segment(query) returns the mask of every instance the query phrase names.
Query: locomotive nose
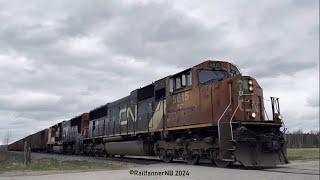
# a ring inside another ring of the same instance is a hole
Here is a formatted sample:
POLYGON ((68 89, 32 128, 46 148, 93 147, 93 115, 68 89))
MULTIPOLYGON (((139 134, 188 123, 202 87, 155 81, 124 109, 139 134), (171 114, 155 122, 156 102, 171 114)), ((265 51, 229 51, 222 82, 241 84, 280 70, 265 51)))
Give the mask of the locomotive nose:
POLYGON ((243 76, 238 78, 237 83, 237 88, 239 95, 239 109, 241 113, 241 116, 239 113, 237 119, 240 119, 244 121, 251 121, 264 120, 263 105, 263 98, 262 89, 258 83, 254 78, 247 76, 243 76))

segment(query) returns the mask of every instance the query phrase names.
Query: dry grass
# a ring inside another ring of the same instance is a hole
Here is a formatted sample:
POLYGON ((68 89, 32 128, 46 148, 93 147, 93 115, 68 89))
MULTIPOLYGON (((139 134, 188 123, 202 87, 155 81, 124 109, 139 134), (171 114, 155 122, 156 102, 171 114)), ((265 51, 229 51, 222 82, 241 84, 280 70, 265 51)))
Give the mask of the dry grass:
POLYGON ((26 166, 24 165, 23 164, 23 155, 21 154, 10 152, 0 152, 0 174, 5 172, 12 171, 57 171, 80 170, 84 170, 117 169, 122 169, 123 167, 122 165, 106 163, 104 163, 81 161, 74 160, 70 161, 60 161, 55 159, 49 158, 43 158, 32 160, 30 164, 26 166))

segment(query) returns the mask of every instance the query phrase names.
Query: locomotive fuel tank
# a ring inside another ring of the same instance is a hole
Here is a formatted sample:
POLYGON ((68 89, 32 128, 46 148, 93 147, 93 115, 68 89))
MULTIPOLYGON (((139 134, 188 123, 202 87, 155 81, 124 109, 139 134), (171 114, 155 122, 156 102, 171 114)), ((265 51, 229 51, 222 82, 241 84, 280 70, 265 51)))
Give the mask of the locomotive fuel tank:
POLYGON ((56 153, 63 153, 63 146, 53 146, 52 149, 53 152, 56 153))
POLYGON ((153 144, 148 143, 143 141, 126 141, 122 142, 113 142, 105 143, 105 150, 107 154, 112 155, 123 155, 142 156, 147 156, 152 155, 152 152, 153 144))

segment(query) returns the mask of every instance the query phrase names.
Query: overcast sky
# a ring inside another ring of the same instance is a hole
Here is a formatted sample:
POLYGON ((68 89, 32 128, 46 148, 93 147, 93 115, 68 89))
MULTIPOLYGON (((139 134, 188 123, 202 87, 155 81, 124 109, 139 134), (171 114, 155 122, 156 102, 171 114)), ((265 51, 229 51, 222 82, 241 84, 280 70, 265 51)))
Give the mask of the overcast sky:
POLYGON ((238 65, 244 74, 256 78, 264 90, 265 97, 275 96, 280 98, 281 109, 286 125, 290 131, 301 129, 305 131, 319 130, 319 0, 275 0, 255 1, 249 0, 211 1, 159 1, 151 3, 147 1, 104 1, 81 1, 77 0, 31 1, 0 0, 0 137, 10 130, 13 141, 50 126, 65 119, 71 118, 96 107, 127 95, 132 90, 146 85, 158 79, 195 65, 207 59, 218 60, 226 60, 238 65))

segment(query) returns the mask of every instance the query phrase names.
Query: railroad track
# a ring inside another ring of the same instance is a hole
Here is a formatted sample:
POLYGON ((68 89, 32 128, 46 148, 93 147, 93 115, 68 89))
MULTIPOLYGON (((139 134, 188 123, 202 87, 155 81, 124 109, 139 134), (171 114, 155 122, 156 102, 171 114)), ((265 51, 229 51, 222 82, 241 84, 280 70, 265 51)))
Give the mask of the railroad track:
POLYGON ((62 154, 44 153, 34 152, 31 154, 32 158, 38 159, 36 158, 51 158, 64 161, 69 160, 74 160, 96 162, 119 162, 132 164, 145 165, 161 163, 163 162, 157 158, 151 157, 137 157, 133 156, 115 157, 100 157, 92 156, 78 155, 62 154))
MULTIPOLYGON (((114 157, 102 157, 90 156, 80 155, 60 154, 48 153, 32 152, 31 156, 35 159, 42 158, 51 158, 63 161, 70 160, 88 161, 91 162, 112 162, 129 164, 136 165, 149 165, 153 164, 164 163, 158 157, 140 156, 126 156, 122 157, 118 156, 114 157)), ((199 166, 214 166, 212 167, 216 166, 213 164, 208 160, 202 160, 199 162, 199 166)), ((171 163, 185 164, 187 165, 186 161, 180 160, 176 160, 171 163)), ((23 153, 21 152, 15 152, 18 153, 23 153)), ((235 165, 233 166, 237 166, 239 165, 235 165)))

